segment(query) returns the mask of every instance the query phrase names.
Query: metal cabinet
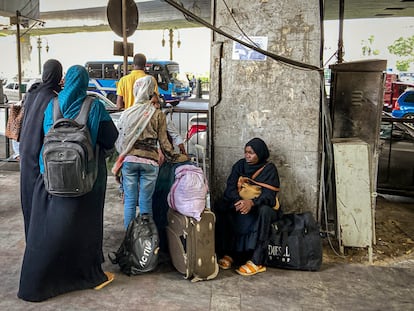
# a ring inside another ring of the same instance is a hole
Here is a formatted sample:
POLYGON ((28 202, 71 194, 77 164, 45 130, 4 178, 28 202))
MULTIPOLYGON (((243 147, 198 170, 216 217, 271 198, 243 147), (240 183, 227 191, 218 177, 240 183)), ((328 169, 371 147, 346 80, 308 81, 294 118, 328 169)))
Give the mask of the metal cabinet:
POLYGON ((358 139, 339 139, 333 141, 333 146, 335 162, 336 197, 338 229, 338 237, 341 253, 344 253, 344 246, 355 247, 368 247, 369 261, 372 262, 373 216, 372 203, 372 181, 370 169, 371 165, 371 154, 369 146, 366 142, 358 139))

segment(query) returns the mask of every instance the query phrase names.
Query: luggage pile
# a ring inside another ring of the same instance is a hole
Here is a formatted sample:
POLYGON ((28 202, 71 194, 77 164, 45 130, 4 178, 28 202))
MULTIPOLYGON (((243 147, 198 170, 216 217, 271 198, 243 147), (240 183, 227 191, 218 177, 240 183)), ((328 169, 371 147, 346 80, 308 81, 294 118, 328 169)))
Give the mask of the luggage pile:
POLYGON ((166 230, 169 252, 173 266, 188 279, 194 282, 214 279, 217 275, 219 271, 215 249, 215 214, 209 209, 208 198, 209 195, 208 190, 207 181, 201 168, 193 164, 187 164, 178 167, 175 171, 176 178, 168 196, 168 202, 170 205, 167 215, 168 224, 166 230))

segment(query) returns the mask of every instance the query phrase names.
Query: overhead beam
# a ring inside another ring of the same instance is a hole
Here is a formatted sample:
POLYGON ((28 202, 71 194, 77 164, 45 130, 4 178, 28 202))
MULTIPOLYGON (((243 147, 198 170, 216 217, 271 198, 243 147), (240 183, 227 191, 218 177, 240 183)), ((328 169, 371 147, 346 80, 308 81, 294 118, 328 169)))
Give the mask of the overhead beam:
MULTIPOLYGON (((93 8, 59 11, 41 12, 39 18, 47 23, 44 28, 33 28, 30 33, 36 36, 60 33, 111 31, 108 24, 106 13, 106 7, 95 7, 93 8), (76 21, 76 26, 67 26, 70 21, 76 21)), ((164 1, 154 0, 155 1, 138 2, 139 16, 139 21, 138 30, 148 30, 176 28, 187 28, 200 27, 199 24, 187 20, 179 11, 172 7, 164 1)), ((367 0, 362 2, 359 0, 346 0, 344 8, 344 19, 375 18, 398 17, 414 17, 414 1, 388 0, 367 0)), ((210 21, 211 11, 211 0, 182 0, 181 2, 185 8, 199 16, 206 21, 210 21)), ((338 0, 325 0, 325 20, 338 20, 339 16, 339 5, 338 0)), ((15 35, 15 30, 2 29, 1 32, 6 35, 15 35)), ((3 13, 0 6, 0 16, 3 13)))

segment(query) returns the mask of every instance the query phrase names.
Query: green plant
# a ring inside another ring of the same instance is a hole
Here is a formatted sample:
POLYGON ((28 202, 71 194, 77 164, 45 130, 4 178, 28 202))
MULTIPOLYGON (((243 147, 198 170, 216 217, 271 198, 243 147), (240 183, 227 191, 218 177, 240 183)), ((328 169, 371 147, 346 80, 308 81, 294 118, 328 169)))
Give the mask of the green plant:
POLYGON ((397 60, 396 64, 397 70, 402 71, 407 71, 410 67, 411 63, 414 63, 414 34, 413 36, 406 38, 401 37, 396 40, 392 45, 388 46, 389 53, 391 53, 404 59, 397 60))

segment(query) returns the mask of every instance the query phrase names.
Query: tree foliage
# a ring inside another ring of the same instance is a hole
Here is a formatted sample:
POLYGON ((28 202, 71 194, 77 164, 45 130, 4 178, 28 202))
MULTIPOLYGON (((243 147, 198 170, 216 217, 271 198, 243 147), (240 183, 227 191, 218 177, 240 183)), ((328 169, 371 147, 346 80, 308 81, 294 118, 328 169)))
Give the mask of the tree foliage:
POLYGON ((379 55, 380 53, 381 52, 377 49, 375 49, 374 50, 373 45, 375 38, 373 35, 370 35, 367 40, 363 40, 361 41, 362 49, 362 55, 364 56, 379 55))
POLYGON ((396 40, 392 45, 388 46, 388 49, 390 53, 400 57, 403 59, 396 61, 397 70, 401 71, 408 71, 409 67, 410 67, 411 63, 414 63, 414 34, 413 36, 406 38, 401 37, 396 40))

